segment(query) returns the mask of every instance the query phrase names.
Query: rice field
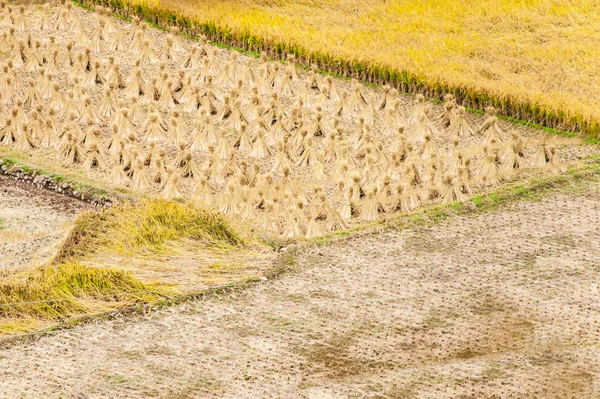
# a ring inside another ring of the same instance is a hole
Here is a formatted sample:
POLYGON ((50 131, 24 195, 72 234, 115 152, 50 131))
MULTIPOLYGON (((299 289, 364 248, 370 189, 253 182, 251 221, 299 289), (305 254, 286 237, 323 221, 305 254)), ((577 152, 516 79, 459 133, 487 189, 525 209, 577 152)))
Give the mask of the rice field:
POLYGON ((593 133, 595 75, 573 54, 584 54, 594 61, 593 39, 568 48, 572 56, 559 73, 553 67, 567 55, 552 33, 567 40, 594 28, 594 3, 516 2, 445 3, 388 1, 259 1, 122 3, 116 0, 96 6, 65 1, 44 3, 0 2, 0 397, 156 397, 413 398, 598 398, 599 392, 598 268, 600 207, 600 157, 593 133), (548 129, 502 116, 510 115, 575 132, 548 129), (250 51, 236 51, 222 44, 232 44, 250 51))
POLYGON ((600 196, 596 179, 594 192, 547 196, 539 202, 522 202, 488 212, 453 217, 439 224, 365 235, 309 249, 299 254, 297 267, 279 278, 245 290, 180 304, 139 318, 122 318, 80 326, 29 342, 0 349, 0 397, 73 398, 91 396, 118 398, 146 397, 237 398, 397 398, 420 399, 493 398, 596 399, 600 393, 599 267, 598 227, 600 223, 600 196))
POLYGON ((197 42, 183 37, 175 27, 167 34, 135 18, 130 21, 116 20, 101 6, 94 14, 65 2, 59 6, 41 5, 6 6, 1 20, 0 49, 2 68, 0 113, 2 117, 1 144, 21 152, 45 157, 94 179, 124 186, 142 194, 192 202, 201 208, 229 214, 267 232, 290 239, 312 238, 360 224, 376 222, 427 204, 462 202, 472 195, 527 176, 563 172, 594 152, 594 147, 573 138, 548 135, 497 119, 496 109, 488 107, 484 116, 469 115, 451 94, 446 96, 443 105, 430 104, 422 95, 404 96, 392 87, 375 88, 297 68, 293 55, 286 64, 270 61, 264 54, 256 59, 210 45, 204 37, 197 42))
POLYGON ((460 1, 435 1, 377 0, 368 2, 353 0, 311 0, 287 2, 272 0, 233 0, 218 2, 203 0, 163 0, 159 2, 142 0, 110 1, 92 0, 85 3, 109 4, 130 14, 135 12, 166 24, 177 23, 188 30, 205 32, 215 39, 248 49, 260 51, 273 48, 276 57, 286 52, 297 54, 308 65, 314 63, 327 70, 375 81, 389 81, 406 90, 426 90, 439 96, 449 88, 465 103, 481 109, 493 103, 510 116, 550 126, 597 135, 600 118, 597 91, 599 80, 595 67, 599 60, 597 31, 599 2, 595 1, 512 0, 460 1))

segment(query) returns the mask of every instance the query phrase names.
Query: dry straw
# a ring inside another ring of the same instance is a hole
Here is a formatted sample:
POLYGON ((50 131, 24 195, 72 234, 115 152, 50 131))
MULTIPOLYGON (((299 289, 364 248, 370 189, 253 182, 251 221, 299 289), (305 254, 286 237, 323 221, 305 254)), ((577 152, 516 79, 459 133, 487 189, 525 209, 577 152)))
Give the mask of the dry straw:
POLYGON ((10 54, 0 77, 0 143, 26 153, 37 152, 62 160, 68 167, 85 169, 91 176, 171 200, 187 200, 202 208, 226 213, 290 238, 314 237, 357 223, 377 221, 398 212, 406 212, 433 201, 451 202, 464 200, 472 191, 486 188, 528 172, 565 170, 560 143, 521 137, 517 132, 508 133, 491 106, 487 108, 484 120, 476 126, 453 95, 446 95, 440 111, 419 94, 409 105, 391 85, 375 91, 356 81, 344 82, 317 74, 314 68, 306 74, 295 69, 296 58, 289 56, 287 65, 269 61, 265 53, 258 60, 244 59, 236 53, 221 53, 204 40, 197 43, 182 39, 176 29, 160 36, 137 18, 128 24, 112 20, 102 8, 92 16, 65 4, 55 8, 25 6, 25 25, 4 18, 0 24, 0 49, 10 54))

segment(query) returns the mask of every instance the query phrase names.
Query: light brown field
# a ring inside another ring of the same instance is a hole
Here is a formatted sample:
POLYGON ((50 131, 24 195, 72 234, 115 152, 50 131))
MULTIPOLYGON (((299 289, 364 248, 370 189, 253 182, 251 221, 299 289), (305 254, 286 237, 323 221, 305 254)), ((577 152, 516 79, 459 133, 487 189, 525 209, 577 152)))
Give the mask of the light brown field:
POLYGON ((581 196, 556 195, 535 203, 522 202, 494 212, 457 217, 436 225, 363 236, 300 253, 296 270, 280 278, 237 293, 171 307, 146 318, 83 326, 0 352, 0 391, 5 398, 23 395, 53 398, 100 397, 108 394, 115 398, 146 397, 171 398, 213 397, 332 398, 596 398, 600 393, 600 328, 598 314, 600 195, 596 185, 581 196))
POLYGON ((66 233, 68 228, 79 212, 89 207, 84 203, 77 200, 55 195, 23 183, 16 182, 0 175, 0 274, 10 272, 40 264, 53 254, 53 246, 60 241, 66 233))

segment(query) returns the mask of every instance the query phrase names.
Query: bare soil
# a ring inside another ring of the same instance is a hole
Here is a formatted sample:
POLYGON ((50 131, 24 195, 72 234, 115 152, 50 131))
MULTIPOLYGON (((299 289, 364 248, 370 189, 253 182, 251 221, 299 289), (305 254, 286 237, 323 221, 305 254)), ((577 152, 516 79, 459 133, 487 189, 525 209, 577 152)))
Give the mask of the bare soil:
POLYGON ((119 320, 83 326, 0 351, 0 397, 125 398, 154 397, 167 398, 414 398, 597 398, 600 394, 600 241, 600 195, 596 186, 583 196, 556 195, 536 203, 522 202, 494 212, 456 217, 436 225, 364 236, 312 249, 299 255, 297 269, 279 279, 258 285, 246 291, 169 308, 139 320, 119 320))
POLYGON ((45 259, 52 254, 53 246, 65 235, 66 231, 79 212, 91 206, 76 199, 56 194, 46 190, 2 176, 0 176, 0 273, 40 264, 45 259))

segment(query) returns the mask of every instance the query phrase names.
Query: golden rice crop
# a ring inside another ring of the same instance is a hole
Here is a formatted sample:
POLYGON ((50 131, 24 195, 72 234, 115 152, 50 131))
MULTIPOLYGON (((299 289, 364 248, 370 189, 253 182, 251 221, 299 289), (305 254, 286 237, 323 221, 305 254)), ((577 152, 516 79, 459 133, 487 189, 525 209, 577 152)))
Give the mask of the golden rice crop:
POLYGON ((367 2, 352 0, 285 1, 269 0, 233 0, 218 2, 207 0, 163 0, 159 2, 144 0, 87 0, 91 3, 107 4, 151 17, 157 22, 179 25, 193 33, 200 31, 214 39, 223 41, 251 50, 270 50, 276 55, 285 52, 294 53, 308 64, 316 63, 322 68, 352 76, 393 83, 405 90, 424 90, 437 95, 451 90, 466 105, 481 107, 493 104, 505 114, 550 126, 597 135, 600 118, 600 101, 597 94, 600 78, 595 69, 600 59, 600 37, 594 33, 600 28, 599 1, 509 0, 461 1, 457 0, 441 1, 376 0, 367 2))
POLYGON ((178 239, 191 239, 198 245, 203 244, 240 245, 245 240, 219 216, 187 205, 157 199, 155 200, 144 200, 137 204, 125 203, 112 208, 84 213, 77 218, 72 229, 62 244, 54 260, 55 262, 87 255, 101 248, 119 253, 128 254, 140 249, 147 250, 178 239))
MULTIPOLYGON (((182 38, 175 27, 166 35, 136 18, 126 22, 111 18, 104 7, 91 14, 66 3, 59 6, 6 6, 0 22, 0 127, 0 144, 22 153, 40 153, 90 176, 152 195, 159 194, 168 200, 182 198, 204 208, 232 215, 260 228, 290 238, 319 236, 358 223, 376 221, 398 212, 407 212, 431 201, 452 202, 465 200, 470 194, 535 171, 564 171, 569 163, 581 158, 590 148, 581 148, 576 140, 550 141, 545 137, 523 137, 512 125, 499 122, 495 107, 487 107, 485 117, 473 120, 451 94, 445 97, 444 107, 435 108, 420 94, 412 98, 401 96, 395 88, 376 89, 295 68, 295 57, 288 58, 288 65, 269 61, 266 53, 257 59, 218 49, 204 39, 198 42, 182 38)), ((135 237, 145 226, 121 226, 135 237)), ((148 225, 157 233, 153 218, 148 225)), ((127 238, 116 240, 127 247, 127 238)), ((154 241, 152 234, 142 240, 154 241)))
POLYGON ((69 263, 58 266, 46 266, 0 280, 0 332, 5 318, 33 317, 48 318, 64 317, 68 315, 85 313, 94 307, 93 302, 98 301, 103 307, 133 301, 147 301, 156 298, 152 290, 129 274, 121 270, 98 268, 69 263))

